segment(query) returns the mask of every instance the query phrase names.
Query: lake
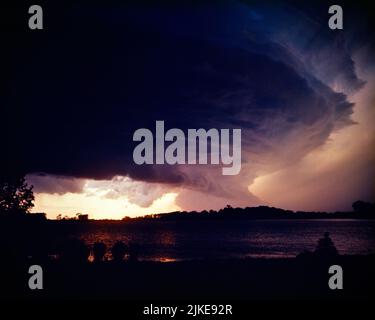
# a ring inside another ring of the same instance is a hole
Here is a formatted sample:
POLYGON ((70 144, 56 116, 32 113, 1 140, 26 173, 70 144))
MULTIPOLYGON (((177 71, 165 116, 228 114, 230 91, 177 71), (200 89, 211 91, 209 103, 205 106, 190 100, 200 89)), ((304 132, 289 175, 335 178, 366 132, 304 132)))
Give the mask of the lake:
POLYGON ((355 255, 375 254, 375 220, 343 220, 251 220, 234 221, 222 220, 200 221, 156 221, 121 223, 91 223, 69 232, 69 237, 78 237, 90 245, 97 241, 103 241, 109 249, 115 242, 120 240, 126 243, 136 243, 139 247, 139 260, 170 261, 215 258, 244 258, 248 257, 275 258, 294 257, 299 253, 305 250, 314 250, 318 240, 322 237, 324 232, 328 232, 340 254, 355 255))

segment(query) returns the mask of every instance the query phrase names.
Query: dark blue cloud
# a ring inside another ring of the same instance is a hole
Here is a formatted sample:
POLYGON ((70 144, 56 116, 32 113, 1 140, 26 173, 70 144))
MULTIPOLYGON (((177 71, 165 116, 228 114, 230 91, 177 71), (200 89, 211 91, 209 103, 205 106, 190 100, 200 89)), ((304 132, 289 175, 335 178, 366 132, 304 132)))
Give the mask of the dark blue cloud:
POLYGON ((357 90, 362 84, 355 72, 350 52, 340 53, 340 46, 329 46, 330 36, 325 33, 320 34, 315 22, 311 23, 306 14, 289 6, 278 6, 275 10, 265 6, 231 2, 217 5, 123 6, 94 7, 72 6, 63 10, 52 10, 45 31, 39 35, 26 33, 23 44, 18 44, 9 63, 12 72, 10 89, 7 96, 14 111, 6 115, 9 146, 9 153, 25 160, 24 169, 28 172, 38 172, 79 177, 106 178, 119 174, 142 180, 181 183, 187 180, 186 175, 181 175, 177 167, 137 167, 132 162, 133 147, 132 134, 139 127, 153 128, 156 120, 165 120, 167 127, 192 128, 228 127, 243 128, 244 156, 261 162, 275 152, 275 147, 283 144, 292 151, 286 161, 294 161, 325 142, 333 130, 352 123, 350 117, 353 107, 344 94, 334 92, 330 86, 337 80, 344 80, 345 86, 357 90), (327 58, 337 53, 340 57, 321 62, 318 57, 327 58), (27 141, 21 151, 16 147, 26 136, 27 141))

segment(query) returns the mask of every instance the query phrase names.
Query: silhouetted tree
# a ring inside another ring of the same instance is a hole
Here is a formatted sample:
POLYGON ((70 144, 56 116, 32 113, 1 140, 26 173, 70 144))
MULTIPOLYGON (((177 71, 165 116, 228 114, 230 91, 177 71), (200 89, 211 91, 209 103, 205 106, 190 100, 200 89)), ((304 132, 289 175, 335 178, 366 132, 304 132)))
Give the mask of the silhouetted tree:
POLYGON ((88 247, 86 246, 84 242, 78 239, 70 239, 66 241, 62 244, 61 250, 61 254, 60 254, 63 261, 67 262, 76 263, 84 263, 88 261, 88 259, 90 251, 88 247))
POLYGON ((26 182, 24 177, 15 177, 9 178, 0 178, 0 213, 28 213, 33 206, 34 197, 32 189, 33 189, 33 186, 28 186, 26 182))
POLYGON ((357 200, 359 201, 354 202, 352 205, 353 210, 356 212, 369 213, 367 212, 375 211, 375 204, 363 201, 357 200))

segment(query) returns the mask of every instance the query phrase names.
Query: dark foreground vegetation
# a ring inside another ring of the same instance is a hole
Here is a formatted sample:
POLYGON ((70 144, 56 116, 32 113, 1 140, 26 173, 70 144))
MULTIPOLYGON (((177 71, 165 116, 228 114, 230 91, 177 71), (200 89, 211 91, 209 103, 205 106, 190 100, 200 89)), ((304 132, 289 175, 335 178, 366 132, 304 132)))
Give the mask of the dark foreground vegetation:
POLYGON ((45 299, 65 298, 70 299, 125 299, 129 300, 192 299, 269 300, 308 299, 360 300, 373 298, 375 262, 373 256, 338 256, 330 259, 305 258, 279 259, 211 260, 163 263, 157 262, 117 261, 108 261, 99 263, 55 261, 25 261, 16 264, 12 263, 2 264, 1 273, 4 277, 2 288, 5 298, 45 299), (43 290, 30 290, 27 285, 29 277, 27 270, 32 263, 37 263, 43 266, 44 276, 43 290), (344 269, 344 290, 330 290, 328 286, 329 275, 328 270, 332 264, 339 264, 344 269))

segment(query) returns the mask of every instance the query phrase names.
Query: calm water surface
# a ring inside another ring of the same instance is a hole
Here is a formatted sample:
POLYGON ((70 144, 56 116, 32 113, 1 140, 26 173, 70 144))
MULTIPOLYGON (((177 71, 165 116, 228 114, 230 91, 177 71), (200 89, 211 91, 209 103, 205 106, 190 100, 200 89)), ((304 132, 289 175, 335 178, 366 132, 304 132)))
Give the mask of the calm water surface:
POLYGON ((127 243, 134 242, 140 247, 140 260, 172 261, 190 259, 262 257, 266 258, 285 257, 293 257, 305 250, 314 250, 317 242, 324 232, 330 232, 330 235, 340 254, 375 254, 375 221, 360 220, 257 220, 253 221, 159 221, 144 223, 135 223, 111 225, 101 224, 93 224, 83 230, 75 231, 71 236, 78 237, 90 245, 97 241, 104 241, 110 248, 118 239, 127 243))

